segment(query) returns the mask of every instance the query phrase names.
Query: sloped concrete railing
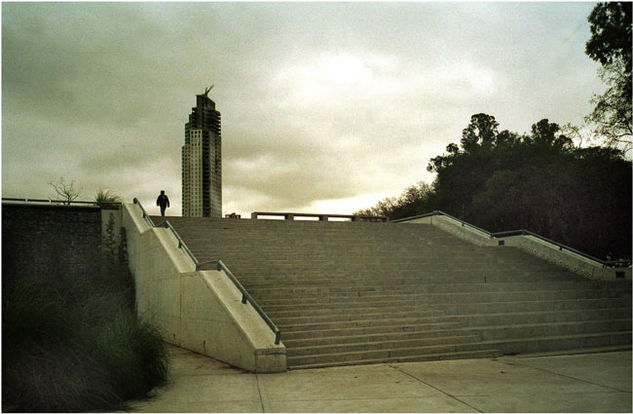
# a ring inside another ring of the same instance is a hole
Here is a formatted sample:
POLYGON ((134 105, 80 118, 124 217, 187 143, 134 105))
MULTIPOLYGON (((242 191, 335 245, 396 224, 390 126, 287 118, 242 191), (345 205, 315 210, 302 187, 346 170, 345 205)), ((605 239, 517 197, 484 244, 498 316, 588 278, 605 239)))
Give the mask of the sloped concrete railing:
POLYGON ((207 264, 214 264, 217 270, 222 271, 227 275, 242 294, 241 304, 245 304, 249 301, 258 313, 271 329, 275 335, 275 343, 277 346, 280 342, 281 333, 278 328, 274 323, 257 303, 223 262, 219 259, 213 261, 201 263, 198 265, 201 266, 207 264))
POLYGON ((133 201, 134 204, 138 205, 141 210, 143 219, 152 227, 156 227, 153 221, 140 202, 137 198, 134 198, 133 201))
POLYGON ((281 342, 279 330, 266 325, 271 322, 270 318, 262 317, 263 312, 244 288, 237 284, 227 268, 215 262, 215 269, 203 270, 202 266, 209 263, 199 263, 184 242, 170 224, 156 226, 136 198, 133 204, 124 204, 124 223, 128 228, 128 247, 130 267, 137 281, 137 305, 139 314, 154 320, 166 334, 166 340, 177 345, 215 358, 241 368, 256 372, 278 372, 286 370, 286 348, 281 342), (274 333, 274 344, 270 334, 274 333), (244 307, 247 302, 252 306, 244 307), (244 293, 248 294, 244 302, 244 293))
POLYGON ((242 295, 241 303, 244 304, 250 303, 256 311, 271 329, 275 335, 275 345, 279 345, 281 333, 279 329, 263 310, 251 295, 247 291, 224 263, 219 259, 201 263, 197 259, 168 220, 165 220, 160 226, 156 226, 151 218, 136 197, 133 202, 139 206, 143 213, 143 218, 153 227, 164 227, 169 229, 176 238, 178 242, 178 248, 183 249, 195 264, 196 271, 201 270, 202 266, 211 264, 215 266, 217 271, 223 271, 238 289, 242 295))
POLYGON ((393 223, 420 223, 424 222, 441 227, 459 237, 478 244, 503 246, 502 245, 514 246, 547 260, 568 268, 587 277, 598 279, 622 278, 631 279, 631 260, 620 260, 616 261, 602 260, 573 248, 524 229, 492 233, 442 211, 436 210, 425 214, 400 219, 392 220, 393 223), (432 218, 441 219, 440 223, 432 218), (603 271, 596 271, 597 267, 603 271))

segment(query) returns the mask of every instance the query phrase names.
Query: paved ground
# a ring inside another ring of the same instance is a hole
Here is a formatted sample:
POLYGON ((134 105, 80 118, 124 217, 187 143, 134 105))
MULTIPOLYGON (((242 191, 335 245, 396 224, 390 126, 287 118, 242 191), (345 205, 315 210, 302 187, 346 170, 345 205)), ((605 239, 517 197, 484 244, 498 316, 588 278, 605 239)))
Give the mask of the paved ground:
POLYGON ((627 412, 632 413, 632 370, 631 351, 563 355, 519 356, 499 358, 386 364, 298 370, 277 374, 251 374, 206 357, 171 346, 172 360, 170 384, 154 391, 152 399, 130 403, 129 411, 138 412, 627 412))

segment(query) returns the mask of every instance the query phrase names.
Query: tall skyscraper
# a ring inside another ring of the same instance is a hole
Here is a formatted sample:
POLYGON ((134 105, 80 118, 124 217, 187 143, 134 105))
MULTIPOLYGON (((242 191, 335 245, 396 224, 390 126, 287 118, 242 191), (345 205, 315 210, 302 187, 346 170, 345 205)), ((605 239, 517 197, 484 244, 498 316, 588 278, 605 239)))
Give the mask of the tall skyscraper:
POLYGON ((196 105, 189 116, 189 120, 185 125, 185 143, 182 149, 182 216, 207 217, 222 217, 222 176, 221 153, 221 114, 215 108, 215 103, 207 96, 212 87, 205 89, 204 94, 196 95, 196 105))

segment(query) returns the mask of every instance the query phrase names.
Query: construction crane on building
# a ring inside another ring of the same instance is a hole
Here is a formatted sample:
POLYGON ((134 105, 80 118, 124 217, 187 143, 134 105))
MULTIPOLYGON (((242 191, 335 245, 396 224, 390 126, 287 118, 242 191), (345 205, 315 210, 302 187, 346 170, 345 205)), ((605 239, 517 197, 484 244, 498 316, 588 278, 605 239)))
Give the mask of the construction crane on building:
POLYGON ((205 89, 204 95, 207 96, 211 89, 213 89, 214 85, 213 83, 210 87, 206 88, 205 89))

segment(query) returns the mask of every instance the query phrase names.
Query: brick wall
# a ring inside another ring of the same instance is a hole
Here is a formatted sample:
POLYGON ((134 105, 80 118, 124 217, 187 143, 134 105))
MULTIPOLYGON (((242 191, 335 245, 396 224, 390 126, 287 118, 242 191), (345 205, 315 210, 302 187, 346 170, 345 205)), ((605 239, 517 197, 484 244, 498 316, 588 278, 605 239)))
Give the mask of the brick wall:
POLYGON ((2 204, 2 265, 3 279, 29 275, 54 276, 61 274, 79 275, 91 270, 97 265, 101 248, 102 218, 101 209, 94 207, 27 205, 2 204))

